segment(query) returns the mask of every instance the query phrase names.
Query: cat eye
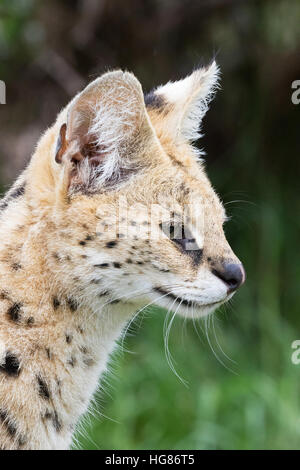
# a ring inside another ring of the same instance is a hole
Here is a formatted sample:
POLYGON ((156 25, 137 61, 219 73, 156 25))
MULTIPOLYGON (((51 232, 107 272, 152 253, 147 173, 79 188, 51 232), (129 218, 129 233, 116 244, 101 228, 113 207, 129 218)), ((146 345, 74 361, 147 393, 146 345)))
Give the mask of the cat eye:
POLYGON ((192 235, 189 229, 181 223, 164 222, 159 225, 164 234, 172 241, 179 246, 185 251, 192 249, 192 245, 194 245, 196 241, 192 235), (191 247, 188 246, 191 245, 191 247))
POLYGON ((199 248, 196 241, 188 227, 183 225, 182 223, 166 222, 160 223, 160 227, 163 232, 180 250, 182 252, 188 255, 192 258, 193 264, 198 265, 202 258, 203 250, 199 248))

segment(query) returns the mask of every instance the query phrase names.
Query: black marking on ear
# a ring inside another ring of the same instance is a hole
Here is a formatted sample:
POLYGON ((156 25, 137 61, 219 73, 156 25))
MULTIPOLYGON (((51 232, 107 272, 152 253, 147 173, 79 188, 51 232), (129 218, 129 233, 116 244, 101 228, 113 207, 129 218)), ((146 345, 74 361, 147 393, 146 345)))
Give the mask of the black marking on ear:
POLYGON ((8 350, 5 357, 5 361, 4 363, 0 365, 0 372, 2 372, 6 374, 11 377, 18 377, 21 371, 20 366, 20 362, 18 358, 14 354, 9 351, 8 350))
POLYGON ((163 96, 156 93, 153 90, 144 96, 144 98, 145 104, 147 108, 154 109, 163 109, 167 103, 163 96))
POLYGON ((60 301, 56 298, 58 297, 53 297, 52 302, 54 309, 55 310, 57 310, 60 305, 60 301))
POLYGON ((20 320, 21 319, 20 312, 22 304, 20 303, 15 303, 8 309, 7 314, 10 320, 16 323, 18 323, 20 320))
POLYGON ((67 303, 71 311, 74 312, 78 309, 78 304, 76 300, 72 298, 68 298, 67 301, 67 303))
POLYGON ((45 380, 39 375, 38 374, 37 379, 39 390, 39 394, 42 398, 46 400, 50 400, 50 392, 47 384, 45 380))

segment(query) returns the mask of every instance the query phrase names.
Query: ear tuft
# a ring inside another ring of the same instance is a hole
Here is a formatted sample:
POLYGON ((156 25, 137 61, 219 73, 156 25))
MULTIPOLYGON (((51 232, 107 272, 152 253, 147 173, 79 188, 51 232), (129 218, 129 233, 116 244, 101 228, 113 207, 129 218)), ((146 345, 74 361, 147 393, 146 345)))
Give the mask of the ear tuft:
POLYGON ((208 67, 195 70, 191 75, 181 80, 174 82, 170 82, 156 89, 155 94, 169 105, 169 111, 165 113, 164 122, 165 130, 172 134, 172 137, 177 141, 183 138, 191 142, 197 140, 201 135, 199 131, 200 129, 202 120, 208 109, 208 106, 218 87, 219 75, 219 68, 214 60, 208 67))

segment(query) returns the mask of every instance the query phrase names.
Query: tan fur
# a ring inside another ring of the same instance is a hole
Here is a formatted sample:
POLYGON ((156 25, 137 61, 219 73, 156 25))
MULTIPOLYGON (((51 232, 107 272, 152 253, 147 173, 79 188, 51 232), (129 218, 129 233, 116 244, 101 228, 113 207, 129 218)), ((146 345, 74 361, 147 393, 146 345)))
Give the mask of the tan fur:
MULTIPOLYGON (((114 72, 94 81, 85 92, 77 96, 59 116, 55 125, 43 135, 28 166, 3 201, 0 217, 0 449, 63 449, 69 447, 78 418, 85 412, 116 341, 125 325, 135 311, 152 302, 175 310, 172 303, 153 291, 154 287, 170 288, 174 295, 194 300, 196 316, 206 315, 228 298, 222 282, 211 273, 211 259, 215 267, 222 259, 238 262, 223 234, 224 210, 190 144, 185 138, 175 137, 167 122, 175 106, 168 102, 160 109, 150 106, 146 112, 139 83, 130 73, 114 72), (152 205, 158 205, 169 211, 180 212, 184 204, 192 201, 197 210, 189 210, 189 224, 196 227, 198 217, 203 219, 203 231, 194 234, 203 252, 203 261, 197 266, 167 238, 149 239, 150 226, 158 229, 162 216, 153 214, 150 222, 149 215, 152 205), (117 163, 105 173, 95 173, 82 149, 92 127, 97 136, 96 151, 96 164, 102 165, 109 158, 115 158, 117 163), (117 223, 120 197, 132 211, 124 225, 125 237, 117 223), (55 161, 57 140, 63 123, 67 123, 67 135, 61 153, 61 164, 55 161), (106 113, 104 122, 95 130, 104 108, 106 113), (24 184, 24 194, 13 196, 14 191, 24 184), (112 237, 111 230, 116 226, 117 234, 112 237), (72 163, 75 153, 80 163, 72 163), (100 142, 103 129, 107 138, 100 142), (120 169, 114 177, 115 165, 120 169), (117 119, 119 124, 110 132, 117 119)), ((193 82, 193 97, 198 86, 200 92, 204 79, 199 71, 198 84, 193 82)), ((190 316, 190 307, 182 305, 175 308, 183 315, 190 316)))

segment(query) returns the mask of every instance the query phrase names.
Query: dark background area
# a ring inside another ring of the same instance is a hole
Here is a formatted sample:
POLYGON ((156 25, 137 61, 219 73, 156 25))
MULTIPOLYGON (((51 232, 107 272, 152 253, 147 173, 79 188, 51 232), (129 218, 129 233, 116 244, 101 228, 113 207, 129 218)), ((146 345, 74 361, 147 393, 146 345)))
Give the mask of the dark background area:
POLYGON ((226 227, 227 236, 233 248, 246 267, 248 280, 231 305, 216 313, 213 324, 198 323, 199 338, 193 324, 177 319, 171 331, 170 346, 178 372, 190 385, 186 388, 171 370, 164 355, 163 333, 164 311, 152 310, 134 336, 127 339, 127 346, 134 354, 118 354, 114 359, 108 385, 99 395, 88 419, 82 425, 78 445, 88 448, 239 448, 300 448, 300 367, 291 363, 292 342, 300 338, 299 295, 299 121, 300 107, 291 102, 292 82, 300 78, 300 2, 296 0, 251 1, 215 0, 98 0, 72 1, 0 0, 0 79, 5 81, 7 89, 6 105, 0 105, 0 179, 2 191, 6 190, 29 159, 40 133, 52 124, 59 110, 88 82, 108 69, 121 68, 134 72, 146 91, 162 83, 183 77, 200 64, 208 63, 214 56, 222 70, 221 87, 204 122, 205 137, 198 144, 205 148, 208 174, 221 197, 231 218, 226 227), (225 366, 217 361, 211 346, 225 366))

